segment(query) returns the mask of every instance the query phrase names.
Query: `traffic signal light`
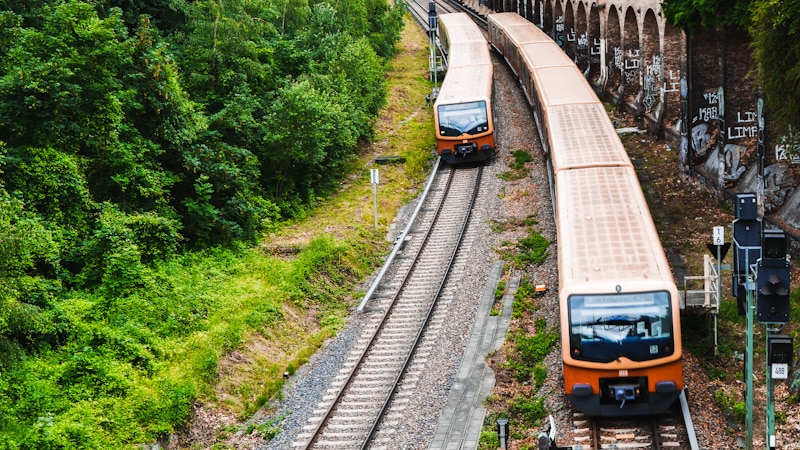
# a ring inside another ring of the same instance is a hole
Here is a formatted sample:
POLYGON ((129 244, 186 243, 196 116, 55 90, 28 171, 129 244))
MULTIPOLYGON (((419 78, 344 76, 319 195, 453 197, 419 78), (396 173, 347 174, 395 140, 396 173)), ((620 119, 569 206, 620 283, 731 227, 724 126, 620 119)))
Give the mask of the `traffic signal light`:
POLYGON ((746 315, 746 291, 744 286, 749 270, 749 265, 755 265, 761 255, 762 223, 758 216, 757 199, 755 193, 738 193, 734 201, 735 219, 732 225, 733 231, 733 267, 732 274, 733 278, 732 287, 733 294, 737 299, 737 304, 740 315, 746 315))
POLYGON ((784 233, 780 230, 765 230, 762 243, 763 257, 758 261, 756 305, 757 321, 763 323, 787 323, 790 319, 790 280, 791 274, 789 262, 786 257, 786 239, 784 233))
POLYGON ((769 357, 768 364, 788 364, 789 368, 793 366, 794 358, 793 341, 792 337, 785 335, 776 335, 768 335, 768 345, 769 343, 768 353, 769 357))

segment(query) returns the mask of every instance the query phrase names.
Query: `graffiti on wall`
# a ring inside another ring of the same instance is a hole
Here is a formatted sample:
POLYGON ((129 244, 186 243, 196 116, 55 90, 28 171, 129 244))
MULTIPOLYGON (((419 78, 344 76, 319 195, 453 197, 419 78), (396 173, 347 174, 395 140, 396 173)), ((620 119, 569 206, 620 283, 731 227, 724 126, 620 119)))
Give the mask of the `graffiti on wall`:
POLYGON ((775 147, 775 157, 776 161, 785 161, 794 164, 800 164, 800 142, 792 134, 790 129, 790 134, 782 136, 778 139, 778 143, 775 147))
POLYGON ((719 119, 719 96, 717 92, 707 92, 703 94, 704 103, 697 108, 697 115, 692 118, 691 136, 692 148, 695 154, 702 157, 706 157, 710 149, 711 136, 710 131, 710 122, 719 119))
POLYGON ((756 138, 758 133, 757 116, 756 112, 752 111, 746 111, 744 112, 738 112, 734 126, 729 126, 727 129, 727 138, 731 140, 751 138, 756 138))
POLYGON ((555 40, 558 45, 563 48, 564 42, 565 37, 564 36, 565 27, 564 22, 564 16, 557 16, 555 22, 555 40))
POLYGON ((723 155, 725 167, 724 179, 727 181, 737 181, 746 170, 743 160, 748 148, 746 145, 735 144, 735 141, 739 141, 750 138, 756 138, 758 135, 758 117, 756 112, 750 111, 744 112, 737 112, 733 125, 726 127, 726 144, 723 150, 723 155))
POLYGON ((765 195, 764 202, 765 211, 773 211, 778 209, 785 203, 786 199, 794 194, 796 182, 786 170, 786 162, 779 162, 764 168, 764 191, 765 195))
POLYGON ((624 68, 625 84, 630 86, 636 84, 639 78, 641 62, 639 49, 632 49, 627 52, 624 62, 624 68))
POLYGON ((746 171, 746 167, 743 163, 743 158, 747 152, 747 147, 743 145, 729 143, 724 146, 723 153, 723 157, 726 170, 724 174, 724 179, 727 181, 735 181, 739 179, 742 174, 746 171))
POLYGON ((645 112, 650 113, 660 97, 661 93, 661 89, 662 59, 661 55, 653 55, 652 60, 649 64, 646 64, 645 69, 642 104, 645 108, 645 112))
POLYGON ((583 69, 587 75, 588 74, 591 66, 590 58, 588 52, 589 47, 588 42, 589 42, 587 33, 583 33, 577 36, 576 43, 576 50, 575 61, 579 68, 583 69))

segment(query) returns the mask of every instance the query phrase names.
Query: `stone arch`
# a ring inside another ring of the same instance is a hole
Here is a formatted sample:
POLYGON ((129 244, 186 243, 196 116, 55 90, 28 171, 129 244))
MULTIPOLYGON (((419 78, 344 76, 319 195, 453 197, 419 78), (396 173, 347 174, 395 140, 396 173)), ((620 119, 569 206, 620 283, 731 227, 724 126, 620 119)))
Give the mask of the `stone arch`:
POLYGON ((645 115, 649 116, 650 120, 655 123, 659 122, 663 108, 663 91, 662 87, 664 82, 663 69, 663 55, 661 51, 661 43, 659 26, 653 9, 648 9, 645 13, 641 33, 641 59, 642 63, 641 70, 641 99, 639 104, 645 115))
POLYGON ((623 64, 622 33, 620 21, 619 12, 615 6, 611 6, 609 9, 605 26, 606 46, 606 73, 602 80, 606 90, 616 102, 618 99, 618 90, 622 85, 621 83, 624 65, 623 64))
POLYGON ((524 17, 529 21, 534 22, 534 6, 535 0, 524 0, 525 5, 524 12, 525 12, 524 17))
POLYGON ((579 2, 577 5, 577 12, 575 16, 575 28, 576 42, 575 49, 576 53, 575 58, 576 63, 581 71, 587 74, 589 73, 589 38, 586 6, 584 2, 579 2))
POLYGON ((544 0, 544 12, 543 19, 541 27, 543 31, 552 37, 553 35, 554 23, 554 19, 553 6, 552 1, 544 0))
POLYGON ((623 65, 620 98, 621 104, 638 105, 641 99, 642 58, 639 37, 639 28, 636 13, 632 6, 626 9, 622 31, 623 35, 622 49, 623 53, 623 65))
POLYGON ((551 36, 562 49, 564 48, 565 35, 564 22, 564 13, 562 4, 556 0, 554 3, 554 8, 553 27, 551 36))
POLYGON ((533 18, 533 22, 541 28, 543 27, 543 6, 544 0, 533 0, 534 2, 533 18))
POLYGON ((601 42, 605 37, 601 33, 601 8, 593 2, 588 12, 589 16, 587 31, 588 47, 588 52, 589 62, 588 60, 589 70, 588 79, 593 82, 597 82, 601 75, 601 66, 605 58, 601 58, 601 53, 602 49, 601 42))
POLYGON ((574 8, 571 0, 567 0, 564 11, 564 40, 563 47, 568 56, 574 61, 576 61, 576 47, 577 43, 576 40, 575 21, 574 8))
POLYGON ((684 59, 687 47, 685 35, 681 29, 665 23, 664 28, 661 51, 664 56, 664 100, 665 110, 662 115, 662 127, 676 138, 681 135, 680 124, 680 118, 682 101, 681 92, 681 78, 686 86, 684 59))

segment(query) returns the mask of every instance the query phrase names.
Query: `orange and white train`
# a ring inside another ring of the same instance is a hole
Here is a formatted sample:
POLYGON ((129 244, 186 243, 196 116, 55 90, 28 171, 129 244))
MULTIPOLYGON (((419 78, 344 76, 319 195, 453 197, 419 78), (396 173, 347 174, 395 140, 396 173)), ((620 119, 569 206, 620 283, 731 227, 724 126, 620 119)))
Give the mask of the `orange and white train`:
POLYGON ((663 413, 672 405, 683 389, 682 352, 678 290, 634 168, 603 106, 582 73, 554 41, 533 24, 515 13, 489 14, 489 41, 505 58, 518 77, 536 118, 543 147, 548 156, 557 225, 560 317, 563 378, 566 395, 577 408, 589 416, 631 416, 663 413))
POLYGON ((464 13, 450 13, 438 15, 440 41, 447 54, 446 74, 434 104, 434 118, 436 130, 437 152, 447 164, 458 164, 485 161, 490 159, 496 147, 494 139, 494 129, 492 113, 492 83, 493 69, 490 52, 486 39, 476 24, 464 13))

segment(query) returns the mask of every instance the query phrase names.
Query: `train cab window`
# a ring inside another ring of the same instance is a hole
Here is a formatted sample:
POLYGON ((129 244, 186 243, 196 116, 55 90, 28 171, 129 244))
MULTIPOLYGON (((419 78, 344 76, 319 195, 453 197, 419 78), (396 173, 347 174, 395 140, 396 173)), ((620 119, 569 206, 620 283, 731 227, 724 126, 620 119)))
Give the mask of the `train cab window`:
POLYGON ((635 361, 644 361, 668 356, 674 352, 674 342, 672 330, 672 312, 668 292, 660 292, 598 295, 574 295, 569 297, 568 303, 570 326, 570 351, 573 358, 580 360, 598 362, 609 362, 623 356, 635 361))
POLYGON ((487 108, 485 100, 472 102, 453 104, 444 104, 438 106, 438 111, 439 131, 442 136, 460 136, 464 134, 474 135, 485 132, 489 129, 487 108))

